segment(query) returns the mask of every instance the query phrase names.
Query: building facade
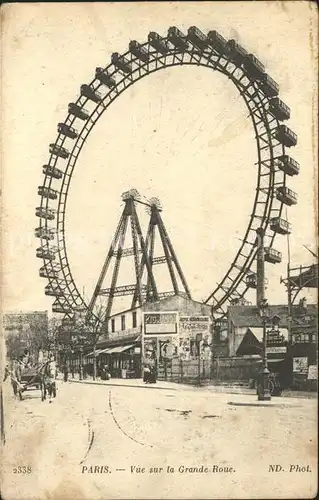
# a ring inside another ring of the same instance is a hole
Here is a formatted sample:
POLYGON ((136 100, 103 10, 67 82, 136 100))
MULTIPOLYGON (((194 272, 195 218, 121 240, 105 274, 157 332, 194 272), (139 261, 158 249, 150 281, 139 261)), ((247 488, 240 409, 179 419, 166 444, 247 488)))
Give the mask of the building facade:
POLYGON ((195 359, 200 353, 205 357, 209 358, 211 354, 212 329, 211 306, 189 299, 182 295, 174 295, 154 302, 146 302, 141 306, 112 315, 109 320, 108 329, 108 334, 101 337, 97 343, 96 350, 84 353, 84 362, 92 373, 93 358, 96 354, 98 366, 107 365, 112 377, 141 377, 143 360, 145 356, 152 356, 155 360, 158 368, 175 357, 186 360, 195 359))
MULTIPOLYGON (((278 328, 274 328, 269 321, 266 325, 266 351, 268 366, 271 372, 277 373, 283 387, 308 388, 313 386, 317 382, 310 382, 311 379, 316 381, 318 326, 318 311, 316 305, 309 305, 305 308, 301 304, 292 306, 292 314, 290 314, 287 305, 279 305, 269 306, 270 317, 278 317, 280 321, 278 328)), ((263 355, 263 321, 256 306, 229 307, 228 316, 228 356, 230 357, 263 355)))

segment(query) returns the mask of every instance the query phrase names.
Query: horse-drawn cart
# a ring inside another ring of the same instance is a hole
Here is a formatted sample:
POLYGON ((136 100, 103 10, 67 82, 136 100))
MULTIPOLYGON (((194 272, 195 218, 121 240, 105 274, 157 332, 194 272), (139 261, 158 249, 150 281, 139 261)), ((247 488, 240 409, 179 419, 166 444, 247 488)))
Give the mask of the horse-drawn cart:
POLYGON ((56 374, 55 363, 51 361, 48 361, 40 365, 34 366, 26 366, 21 363, 15 363, 11 370, 6 374, 11 376, 11 382, 14 394, 14 395, 18 395, 20 400, 23 400, 23 393, 27 390, 31 388, 39 389, 41 392, 41 400, 44 401, 47 395, 50 397, 56 397, 56 374))

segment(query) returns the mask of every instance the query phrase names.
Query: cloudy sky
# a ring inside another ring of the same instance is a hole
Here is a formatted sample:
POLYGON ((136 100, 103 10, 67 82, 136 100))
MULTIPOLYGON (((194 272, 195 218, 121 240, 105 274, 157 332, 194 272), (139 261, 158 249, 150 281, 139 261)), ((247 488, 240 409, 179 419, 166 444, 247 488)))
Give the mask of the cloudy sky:
MULTIPOLYGON (((316 42, 315 11, 313 4, 300 2, 256 3, 160 3, 154 4, 66 4, 62 10, 58 4, 8 5, 4 7, 4 36, 3 101, 4 105, 3 152, 3 206, 4 210, 3 267, 3 303, 6 310, 50 309, 52 300, 44 295, 44 280, 37 274, 42 261, 34 256, 40 241, 33 236, 37 222, 34 212, 39 202, 36 187, 42 183, 42 165, 49 161, 48 145, 55 140, 57 123, 67 116, 67 104, 77 98, 81 84, 91 82, 96 66, 107 66, 113 51, 126 52, 130 39, 145 41, 150 30, 165 34, 169 26, 175 25, 185 32, 190 25, 197 25, 204 33, 215 28, 227 38, 234 38, 263 62, 269 73, 280 85, 280 97, 293 109, 289 126, 298 134, 299 145, 290 152, 301 164, 300 176, 289 179, 289 186, 299 194, 299 203, 287 213, 294 229, 291 238, 291 259, 293 264, 310 263, 314 260, 302 245, 308 245, 315 251, 314 193, 315 137, 316 68, 314 58, 316 42)), ((133 187, 147 197, 158 196, 162 202, 164 220, 195 300, 205 300, 230 265, 247 225, 256 189, 256 148, 252 126, 243 102, 234 86, 220 74, 201 67, 178 67, 159 72, 138 82, 113 103, 98 123, 84 146, 73 177, 68 200, 66 226, 69 257, 73 275, 79 288, 89 297, 92 291, 122 210, 121 193, 133 187)), ((283 264, 267 267, 268 297, 272 303, 285 301, 285 289, 278 281, 286 273, 287 253, 285 237, 278 237, 274 247, 283 252, 283 264)), ((146 214, 141 210, 141 220, 146 223, 146 214)))

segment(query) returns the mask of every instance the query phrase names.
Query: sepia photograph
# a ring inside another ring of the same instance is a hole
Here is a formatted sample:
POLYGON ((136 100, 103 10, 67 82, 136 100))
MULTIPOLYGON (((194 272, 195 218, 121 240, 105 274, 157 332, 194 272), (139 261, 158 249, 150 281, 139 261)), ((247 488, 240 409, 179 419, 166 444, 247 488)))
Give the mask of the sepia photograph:
POLYGON ((1 6, 2 33, 1 120, 1 496, 4 500, 239 499, 314 499, 317 493, 318 357, 318 75, 318 15, 314 1, 132 2, 14 3, 1 6))

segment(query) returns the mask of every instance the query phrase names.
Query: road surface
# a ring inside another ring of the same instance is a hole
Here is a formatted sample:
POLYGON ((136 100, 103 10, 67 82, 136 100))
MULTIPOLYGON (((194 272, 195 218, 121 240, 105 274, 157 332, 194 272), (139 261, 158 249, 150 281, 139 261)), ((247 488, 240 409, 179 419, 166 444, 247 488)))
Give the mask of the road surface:
POLYGON ((25 499, 66 500, 128 498, 266 498, 304 498, 313 497, 316 491, 316 399, 273 398, 270 405, 256 406, 256 396, 236 394, 214 393, 206 388, 181 387, 173 391, 168 384, 166 389, 104 385, 93 385, 58 381, 58 395, 52 403, 40 401, 40 391, 27 391, 23 402, 12 399, 10 384, 5 385, 6 418, 5 423, 6 441, 3 451, 3 466, 2 495, 7 500, 25 499))

